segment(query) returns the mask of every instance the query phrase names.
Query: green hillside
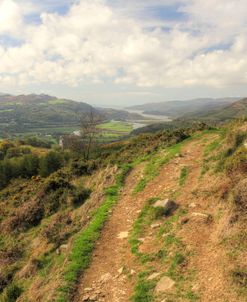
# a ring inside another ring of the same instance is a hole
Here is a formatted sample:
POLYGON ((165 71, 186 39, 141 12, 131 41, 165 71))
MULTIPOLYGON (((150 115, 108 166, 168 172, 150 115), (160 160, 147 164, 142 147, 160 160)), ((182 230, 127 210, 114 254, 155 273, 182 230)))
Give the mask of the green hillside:
POLYGON ((19 96, 0 96, 0 129, 2 135, 5 133, 13 133, 38 132, 42 132, 42 129, 49 128, 50 133, 57 128, 65 128, 78 126, 82 114, 89 111, 93 108, 85 103, 62 99, 45 95, 21 95, 19 96))
MULTIPOLYGON (((0 94, 0 137, 22 136, 26 134, 31 135, 42 135, 40 136, 50 135, 57 138, 59 136, 63 134, 69 134, 79 129, 82 116, 93 110, 102 115, 102 121, 109 121, 114 120, 123 122, 130 120, 134 120, 142 118, 140 115, 122 110, 107 109, 99 108, 94 108, 86 103, 69 100, 65 99, 61 99, 47 95, 38 95, 34 94, 28 95, 22 95, 16 96, 0 94)), ((127 132, 129 133, 132 128, 130 127, 127 132)))

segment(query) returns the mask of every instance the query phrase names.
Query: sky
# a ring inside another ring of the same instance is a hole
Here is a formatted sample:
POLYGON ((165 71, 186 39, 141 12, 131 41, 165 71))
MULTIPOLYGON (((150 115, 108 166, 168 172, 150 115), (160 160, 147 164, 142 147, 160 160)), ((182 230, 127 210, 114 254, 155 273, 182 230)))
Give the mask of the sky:
POLYGON ((99 105, 126 106, 143 103, 204 97, 246 96, 247 78, 247 17, 246 0, 76 0, 0 0, 0 92, 13 94, 44 93, 99 105))

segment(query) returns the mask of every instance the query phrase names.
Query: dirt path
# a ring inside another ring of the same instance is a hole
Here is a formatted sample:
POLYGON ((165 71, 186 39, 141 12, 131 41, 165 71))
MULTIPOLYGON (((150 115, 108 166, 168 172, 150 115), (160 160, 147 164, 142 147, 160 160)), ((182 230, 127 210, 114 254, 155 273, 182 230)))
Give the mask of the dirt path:
POLYGON ((134 220, 138 217, 138 211, 142 206, 142 202, 138 199, 133 198, 131 194, 136 184, 140 180, 144 166, 143 164, 142 164, 131 172, 127 178, 124 189, 120 197, 120 201, 114 210, 109 220, 106 224, 100 240, 93 254, 93 261, 90 267, 80 281, 80 286, 75 301, 82 301, 88 297, 100 296, 103 297, 97 301, 118 302, 128 301, 127 297, 131 296, 131 286, 123 276, 119 274, 119 270, 126 265, 126 259, 133 257, 130 251, 126 237, 126 232, 130 231, 134 220), (92 288, 92 290, 84 290, 92 288), (124 238, 118 238, 119 236, 124 238))
MULTIPOLYGON (((145 202, 149 198, 158 196, 161 198, 167 198, 178 189, 178 181, 180 173, 182 167, 188 166, 190 171, 188 180, 182 191, 182 193, 178 199, 178 203, 184 207, 188 207, 189 212, 202 212, 206 211, 213 216, 217 215, 218 208, 209 204, 214 201, 208 197, 203 196, 199 197, 195 195, 195 191, 200 185, 199 179, 204 147, 206 142, 202 139, 187 143, 182 150, 182 157, 177 157, 161 169, 160 173, 154 180, 149 183, 143 191, 135 195, 132 194, 133 190, 138 182, 141 178, 144 166, 143 164, 135 168, 127 178, 126 183, 119 201, 112 214, 105 226, 100 239, 94 252, 92 264, 82 277, 79 283, 79 287, 74 302, 89 301, 118 302, 127 302, 132 294, 135 281, 136 272, 139 270, 137 262, 130 250, 127 237, 132 228, 133 223, 136 219, 145 202), (195 203, 195 208, 191 209, 189 205, 195 203)), ((213 223, 209 225, 205 224, 198 224, 192 222, 185 225, 179 234, 187 246, 196 253, 188 265, 199 273, 194 286, 196 291, 200 293, 201 297, 200 302, 229 302, 242 301, 237 299, 231 291, 226 292, 227 282, 225 279, 224 266, 224 252, 219 248, 217 224, 213 223)), ((212 185, 208 179, 207 186, 212 185)))

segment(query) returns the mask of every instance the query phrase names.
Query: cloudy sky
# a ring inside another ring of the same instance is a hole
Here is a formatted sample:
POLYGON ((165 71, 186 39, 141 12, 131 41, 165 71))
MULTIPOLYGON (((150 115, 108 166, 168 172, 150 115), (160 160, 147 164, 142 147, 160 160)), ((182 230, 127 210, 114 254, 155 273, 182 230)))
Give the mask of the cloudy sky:
POLYGON ((16 94, 25 93, 45 93, 85 101, 96 104, 107 104, 119 106, 145 102, 202 97, 246 96, 247 82, 247 17, 246 0, 80 0, 0 0, 0 91, 16 94))

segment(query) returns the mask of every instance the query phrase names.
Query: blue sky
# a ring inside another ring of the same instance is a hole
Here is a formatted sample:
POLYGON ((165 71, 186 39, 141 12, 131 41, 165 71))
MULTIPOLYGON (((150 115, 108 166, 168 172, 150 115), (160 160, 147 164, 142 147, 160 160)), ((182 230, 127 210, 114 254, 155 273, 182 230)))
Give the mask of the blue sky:
POLYGON ((202 97, 246 96, 247 75, 247 14, 245 0, 125 0, 91 0, 65 1, 43 0, 41 4, 33 0, 0 0, 0 91, 16 94, 23 93, 46 93, 96 104, 107 104, 117 106, 124 106, 130 104, 202 97))

